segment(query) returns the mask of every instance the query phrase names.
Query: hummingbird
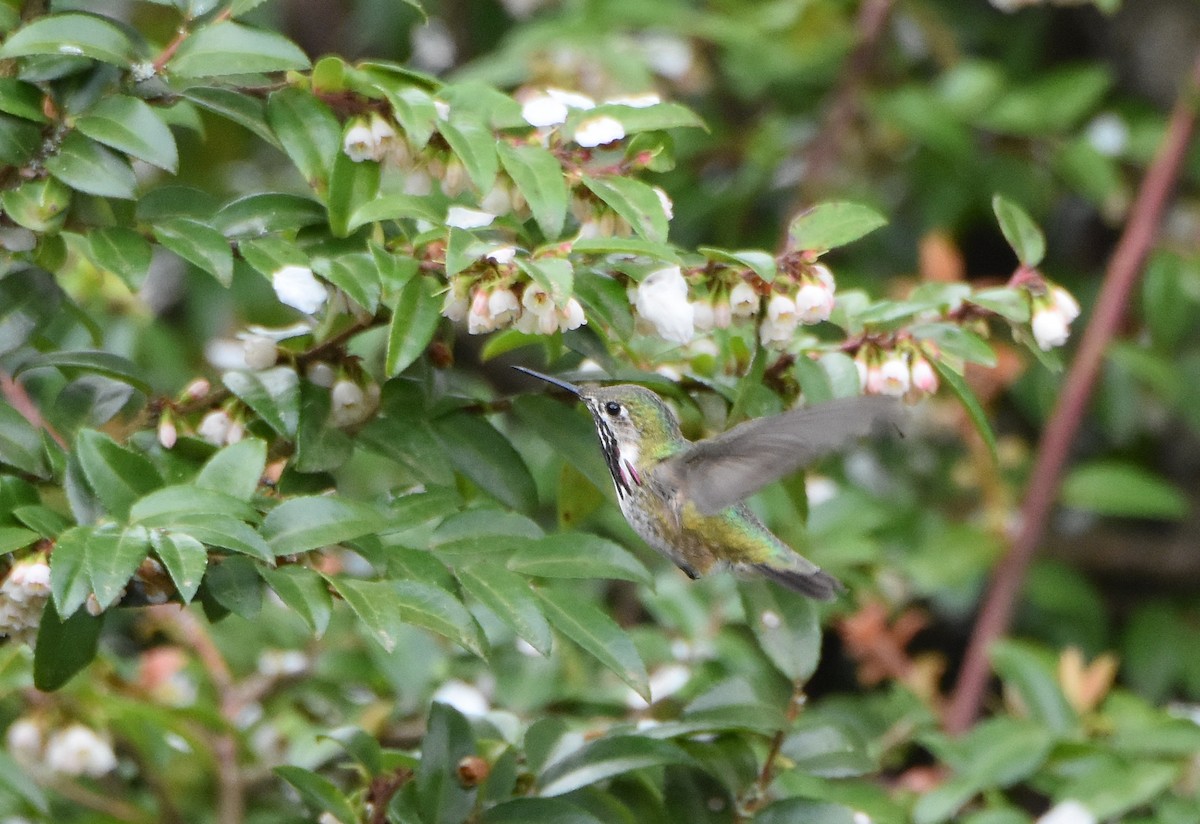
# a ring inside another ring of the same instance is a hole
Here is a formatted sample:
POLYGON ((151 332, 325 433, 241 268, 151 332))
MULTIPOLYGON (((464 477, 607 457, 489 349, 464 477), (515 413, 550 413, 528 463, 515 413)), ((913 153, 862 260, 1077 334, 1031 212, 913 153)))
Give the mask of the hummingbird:
POLYGON ((637 534, 694 580, 718 568, 762 575, 790 589, 815 599, 830 600, 845 589, 841 582, 796 552, 763 524, 743 501, 754 492, 854 440, 895 425, 901 412, 897 399, 878 395, 842 399, 744 422, 717 436, 696 443, 685 438, 671 409, 656 393, 640 385, 578 385, 516 365, 516 369, 565 390, 581 400, 591 414, 622 513, 637 534))

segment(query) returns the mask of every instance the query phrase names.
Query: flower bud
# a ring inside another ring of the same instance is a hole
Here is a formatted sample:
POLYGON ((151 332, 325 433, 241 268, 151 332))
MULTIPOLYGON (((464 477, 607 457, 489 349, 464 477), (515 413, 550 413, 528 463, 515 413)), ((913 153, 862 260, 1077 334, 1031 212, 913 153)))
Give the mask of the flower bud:
POLYGON ((467 316, 468 328, 468 334, 481 334, 493 331, 496 325, 489 309, 488 293, 481 288, 474 291, 467 316))
POLYGON ((309 315, 316 313, 324 304, 328 297, 328 290, 314 275, 310 268, 297 265, 286 265, 272 274, 272 284, 278 299, 283 303, 309 315))
POLYGON ((272 338, 262 335, 248 335, 243 342, 243 351, 246 364, 250 370, 258 371, 269 368, 275 365, 277 358, 277 347, 275 342, 272 338))
POLYGON ((911 373, 905 357, 901 353, 892 352, 884 358, 879 367, 878 390, 879 394, 895 396, 902 396, 909 390, 911 382, 911 373))
POLYGON ((173 417, 169 411, 164 411, 159 420, 157 431, 157 438, 161 446, 165 449, 172 449, 175 445, 177 441, 177 429, 173 417))
POLYGON ((513 291, 508 288, 496 288, 488 295, 488 308, 496 328, 501 328, 511 323, 520 312, 520 305, 513 291))
POLYGON ((1064 345, 1069 337, 1069 322, 1064 314, 1056 305, 1038 307, 1033 314, 1031 324, 1032 332, 1039 347, 1044 351, 1064 345))
POLYGON ((733 318, 746 318, 753 317, 759 311, 760 299, 758 294, 750 284, 744 281, 740 281, 730 290, 729 301, 733 318))
POLYGON ((813 282, 806 282, 799 288, 795 299, 796 311, 800 322, 807 324, 813 324, 828 320, 834 307, 834 295, 832 290, 823 283, 813 282))
POLYGON ((307 366, 305 375, 308 381, 314 385, 326 388, 332 387, 335 381, 336 375, 333 369, 328 363, 321 361, 314 361, 307 366))
POLYGON ((928 394, 936 393, 939 385, 938 377, 932 364, 924 357, 918 354, 914 357, 911 367, 911 383, 914 388, 928 394))
POLYGON ((569 331, 577 329, 586 323, 586 317, 582 305, 575 297, 569 298, 565 307, 559 311, 559 328, 563 331, 569 331))
POLYGON ((223 410, 213 410, 205 415, 198 426, 196 434, 203 440, 215 446, 221 446, 225 444, 232 422, 228 414, 223 410))
POLYGON ((639 315, 654 326, 658 335, 666 340, 678 343, 687 343, 694 335, 694 311, 687 298, 687 285, 678 266, 670 266, 651 273, 638 285, 635 305, 639 315))

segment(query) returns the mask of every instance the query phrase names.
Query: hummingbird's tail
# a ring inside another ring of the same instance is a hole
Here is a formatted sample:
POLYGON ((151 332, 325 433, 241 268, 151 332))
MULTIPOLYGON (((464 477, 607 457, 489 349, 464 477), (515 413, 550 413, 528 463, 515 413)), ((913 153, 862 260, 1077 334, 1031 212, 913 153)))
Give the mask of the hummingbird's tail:
POLYGON ((819 569, 807 572, 773 566, 764 563, 752 564, 755 570, 771 580, 799 593, 820 600, 832 600, 845 589, 844 585, 835 577, 819 569))

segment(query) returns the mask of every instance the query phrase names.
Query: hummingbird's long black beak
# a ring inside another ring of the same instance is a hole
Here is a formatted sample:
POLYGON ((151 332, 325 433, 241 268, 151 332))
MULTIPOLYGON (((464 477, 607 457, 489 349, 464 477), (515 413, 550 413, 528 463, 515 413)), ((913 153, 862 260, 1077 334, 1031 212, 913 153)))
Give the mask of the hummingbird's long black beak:
POLYGON ((578 397, 582 396, 580 388, 573 384, 515 364, 513 368, 521 372, 542 380, 567 391, 578 397))

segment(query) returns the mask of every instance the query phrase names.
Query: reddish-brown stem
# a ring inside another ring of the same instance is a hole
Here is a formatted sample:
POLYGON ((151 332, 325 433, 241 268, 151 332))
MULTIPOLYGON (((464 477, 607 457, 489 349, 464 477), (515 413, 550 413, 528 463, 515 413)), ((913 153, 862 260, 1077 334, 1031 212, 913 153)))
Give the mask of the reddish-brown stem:
MULTIPOLYGON (((155 74, 160 73, 176 52, 191 34, 191 30, 186 25, 181 27, 174 37, 152 62, 155 74)), ((230 19, 232 15, 231 9, 227 8, 218 13, 213 19, 213 23, 221 22, 230 19)))
POLYGON ((1146 257, 1154 241, 1160 220, 1190 143, 1200 92, 1200 55, 1172 111, 1163 141, 1141 184, 1128 221, 1109 262, 1095 308, 1042 437, 1020 514, 1018 529, 991 582, 976 622, 943 724, 952 735, 965 731, 973 722, 980 709, 990 676, 988 653, 991 643, 1007 631, 1028 566, 1040 541, 1058 491, 1061 475, 1109 344, 1117 330, 1146 257))
POLYGON ((22 385, 15 380, 6 372, 0 371, 0 395, 36 429, 44 431, 64 449, 68 448, 66 441, 41 415, 39 410, 22 385))

